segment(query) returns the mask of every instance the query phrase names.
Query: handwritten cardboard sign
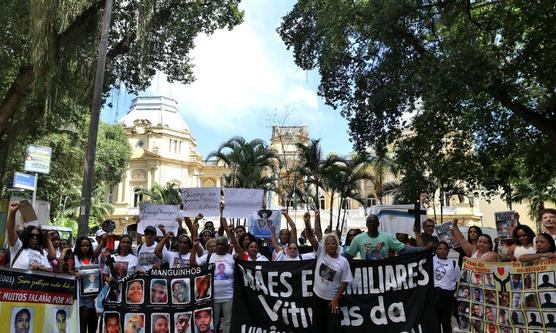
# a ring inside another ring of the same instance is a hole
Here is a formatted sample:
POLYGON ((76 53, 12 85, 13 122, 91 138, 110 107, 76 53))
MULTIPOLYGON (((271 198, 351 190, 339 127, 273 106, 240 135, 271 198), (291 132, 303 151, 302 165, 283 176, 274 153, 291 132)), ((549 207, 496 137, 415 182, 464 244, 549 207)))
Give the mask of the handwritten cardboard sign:
POLYGON ((219 216, 220 214, 221 189, 217 187, 208 187, 204 188, 182 188, 183 216, 195 216, 200 213, 207 217, 212 217, 219 216))
POLYGON ((257 211, 262 208, 264 193, 264 191, 260 189, 250 189, 228 188, 224 188, 224 195, 225 205, 224 216, 232 218, 247 218, 253 211, 257 211))
POLYGON ((164 225, 166 232, 173 232, 177 235, 178 227, 177 217, 180 217, 180 210, 178 205, 165 205, 149 203, 140 203, 140 220, 137 226, 138 233, 143 234, 146 227, 150 225, 155 227, 157 230, 157 234, 161 234, 158 227, 160 225, 164 225))

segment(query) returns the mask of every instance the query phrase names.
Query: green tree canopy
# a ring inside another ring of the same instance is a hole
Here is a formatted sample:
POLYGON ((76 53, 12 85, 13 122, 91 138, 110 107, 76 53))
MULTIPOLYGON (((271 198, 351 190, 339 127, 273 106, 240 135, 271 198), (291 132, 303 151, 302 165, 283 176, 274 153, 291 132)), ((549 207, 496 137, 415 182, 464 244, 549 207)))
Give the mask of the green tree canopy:
MULTIPOLYGON (((405 162, 417 164, 425 158, 430 165, 401 170, 403 175, 435 173, 442 183, 449 183, 453 176, 479 184, 488 192, 497 190, 500 186, 507 189, 513 178, 534 175, 556 151, 556 64, 553 60, 556 56, 556 6, 553 0, 481 1, 434 1, 300 0, 284 18, 278 31, 288 48, 292 48, 296 64, 305 70, 318 69, 321 76, 319 92, 332 107, 341 109, 342 115, 348 120, 352 139, 359 152, 371 146, 382 152, 388 144, 399 143, 403 131, 410 130, 415 136, 403 138, 406 151, 402 154, 405 162), (459 169, 437 171, 447 166, 459 169)), ((553 164, 542 170, 541 178, 545 183, 556 174, 556 168, 553 164)))

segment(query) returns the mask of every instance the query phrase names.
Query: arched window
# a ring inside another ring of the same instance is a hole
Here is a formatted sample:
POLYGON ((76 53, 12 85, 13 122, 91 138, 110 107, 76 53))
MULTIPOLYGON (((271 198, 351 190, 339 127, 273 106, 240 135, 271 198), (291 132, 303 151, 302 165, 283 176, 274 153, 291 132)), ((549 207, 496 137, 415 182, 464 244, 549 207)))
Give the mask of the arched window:
POLYGON ((325 199, 323 195, 322 195, 319 197, 320 209, 326 209, 325 204, 325 199))
POLYGON ((143 196, 141 192, 143 190, 140 188, 136 188, 134 191, 134 207, 138 207, 139 205, 143 200, 143 196))
POLYGON ((373 197, 369 197, 368 199, 367 197, 367 207, 369 207, 377 205, 377 199, 373 197))

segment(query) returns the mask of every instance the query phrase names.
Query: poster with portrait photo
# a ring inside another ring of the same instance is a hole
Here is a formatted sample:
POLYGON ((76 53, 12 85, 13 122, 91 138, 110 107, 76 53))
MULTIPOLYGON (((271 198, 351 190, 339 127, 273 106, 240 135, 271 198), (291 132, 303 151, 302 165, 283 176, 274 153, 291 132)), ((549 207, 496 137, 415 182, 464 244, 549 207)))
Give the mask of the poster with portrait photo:
POLYGON ((512 292, 512 296, 511 307, 515 309, 518 309, 522 307, 522 300, 523 296, 521 292, 512 292))
POLYGON ((140 279, 134 279, 126 282, 126 302, 129 304, 144 304, 144 280, 140 279))
POLYGON ((79 267, 79 271, 81 275, 80 286, 80 296, 93 296, 97 295, 100 291, 101 287, 101 280, 100 269, 99 265, 88 265, 79 267))
POLYGON ((276 233, 278 233, 280 229, 281 225, 281 210, 271 210, 265 209, 254 212, 248 216, 248 228, 252 235, 256 238, 271 238, 271 230, 270 226, 274 224, 276 233))
POLYGON ((533 292, 534 293, 529 293, 525 292, 527 293, 523 293, 523 308, 526 309, 535 309, 539 307, 538 298, 537 299, 537 294, 533 292))
POLYGON ((539 292, 539 296, 540 306, 543 309, 556 309, 556 292, 539 292))
POLYGON ((523 289, 526 290, 534 290, 536 287, 536 282, 535 284, 536 279, 535 277, 535 273, 525 273, 523 279, 524 283, 523 284, 523 289))
POLYGON ((466 285, 460 285, 458 289, 457 298, 463 300, 469 300, 470 296, 470 287, 466 285))
POLYGON ((517 310, 512 310, 510 316, 510 323, 514 326, 524 326, 526 325, 523 311, 517 310))
POLYGON ((543 325, 543 319, 539 311, 526 311, 527 321, 528 328, 529 327, 537 327, 541 328, 543 325))
POLYGON ((176 333, 193 333, 191 332, 192 324, 192 312, 176 312, 178 313, 174 313, 174 328, 173 332, 176 333))
POLYGON ((212 293, 211 286, 212 286, 211 275, 202 275, 204 276, 199 276, 195 278, 195 300, 197 301, 201 301, 210 298, 212 293))
POLYGON ((522 275, 520 274, 510 274, 511 280, 511 286, 512 290, 522 290, 523 288, 522 275))
POLYGON ((51 311, 51 316, 53 320, 54 325, 53 323, 52 333, 69 333, 68 326, 68 320, 71 315, 69 309, 57 308, 52 308, 51 311))
POLYGON ((103 313, 103 323, 104 333, 121 332, 122 332, 120 320, 120 313, 115 311, 108 311, 103 313))
POLYGON ((537 288, 539 289, 543 289, 552 288, 552 289, 556 288, 555 283, 554 272, 552 271, 545 271, 547 272, 538 273, 538 277, 537 282, 538 283, 537 288))
POLYGON ((170 318, 170 314, 166 313, 162 313, 156 312, 151 314, 151 333, 165 333, 169 332, 171 325, 170 318))
POLYGON ((193 315, 193 319, 195 326, 196 332, 214 332, 213 315, 212 308, 207 307, 205 308, 201 308, 196 310, 193 315))
POLYGON ((190 303, 190 279, 172 279, 171 282, 171 296, 173 304, 186 304, 190 303))
POLYGON ((12 307, 11 311, 10 328, 10 333, 14 333, 21 332, 23 328, 28 327, 28 332, 33 332, 33 323, 35 319, 35 312, 34 308, 30 307, 12 307))
POLYGON ((549 311, 545 311, 543 314, 544 323, 544 327, 549 331, 554 332, 556 332, 556 311, 553 312, 549 311))
POLYGON ((150 304, 168 304, 168 285, 166 279, 152 279, 150 282, 150 304))
POLYGON ((126 313, 124 319, 124 332, 127 333, 145 333, 145 314, 143 313, 126 313))

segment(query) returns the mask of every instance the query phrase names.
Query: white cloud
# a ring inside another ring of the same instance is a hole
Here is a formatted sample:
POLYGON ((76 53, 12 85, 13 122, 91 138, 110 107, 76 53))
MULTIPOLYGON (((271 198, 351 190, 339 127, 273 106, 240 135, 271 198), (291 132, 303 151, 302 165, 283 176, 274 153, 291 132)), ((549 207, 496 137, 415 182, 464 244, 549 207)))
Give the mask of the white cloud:
POLYGON ((186 120, 194 118, 199 124, 225 132, 236 132, 244 128, 246 119, 259 123, 264 122, 265 112, 287 104, 294 106, 300 112, 317 110, 318 106, 318 95, 307 87, 306 73, 293 64, 293 59, 284 48, 282 41, 269 41, 257 26, 256 19, 247 12, 244 23, 230 31, 220 30, 209 36, 201 36, 196 39, 196 46, 190 55, 193 59, 196 81, 189 85, 167 83, 163 73, 151 87, 147 93, 165 95, 177 100, 186 120))

